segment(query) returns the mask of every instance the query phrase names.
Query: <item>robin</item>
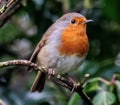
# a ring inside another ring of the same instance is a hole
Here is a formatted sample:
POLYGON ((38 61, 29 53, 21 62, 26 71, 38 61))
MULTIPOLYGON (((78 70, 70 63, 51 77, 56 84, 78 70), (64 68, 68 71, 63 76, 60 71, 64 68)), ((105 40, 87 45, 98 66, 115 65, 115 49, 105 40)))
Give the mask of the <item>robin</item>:
MULTIPOLYGON (((78 13, 68 13, 66 14, 65 14, 60 18, 52 25, 51 25, 45 33, 40 41, 37 45, 30 59, 31 62, 35 62, 39 65, 44 67, 49 71, 53 70, 55 74, 63 74, 71 70, 76 70, 81 64, 84 60, 87 54, 89 45, 88 38, 86 32, 86 23, 90 22, 93 20, 88 20, 82 15, 78 13)), ((31 92, 37 91, 40 92, 43 90, 45 81, 48 75, 40 71, 38 71, 37 75, 33 84, 31 88, 31 92)))

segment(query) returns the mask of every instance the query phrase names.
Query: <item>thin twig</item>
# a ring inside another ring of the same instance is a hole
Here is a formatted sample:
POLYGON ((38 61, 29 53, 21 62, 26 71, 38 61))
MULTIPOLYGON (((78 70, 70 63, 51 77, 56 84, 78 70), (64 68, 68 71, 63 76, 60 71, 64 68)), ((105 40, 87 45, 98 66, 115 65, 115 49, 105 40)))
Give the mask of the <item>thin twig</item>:
POLYGON ((106 84, 107 85, 111 85, 111 82, 106 80, 106 79, 100 77, 97 79, 101 82, 106 84))
POLYGON ((81 88, 87 80, 89 78, 90 74, 85 74, 85 76, 81 82, 80 85, 81 88))

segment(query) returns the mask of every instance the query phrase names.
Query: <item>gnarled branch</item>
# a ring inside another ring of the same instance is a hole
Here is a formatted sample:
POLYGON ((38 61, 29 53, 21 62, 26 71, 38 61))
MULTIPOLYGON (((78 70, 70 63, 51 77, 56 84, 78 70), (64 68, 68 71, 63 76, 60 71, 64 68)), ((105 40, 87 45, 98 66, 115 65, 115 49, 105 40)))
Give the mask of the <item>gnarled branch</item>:
POLYGON ((21 3, 22 0, 10 0, 7 2, 3 3, 3 5, 0 9, 0 27, 2 27, 7 20, 21 7, 22 6, 21 3))
MULTIPOLYGON (((33 69, 39 71, 39 70, 45 73, 48 73, 48 70, 43 67, 39 66, 38 65, 27 60, 12 60, 10 61, 0 62, 0 69, 1 67, 14 66, 19 65, 32 67, 33 69)), ((84 101, 85 104, 83 105, 93 105, 90 99, 83 91, 83 86, 87 79, 88 79, 89 75, 90 74, 86 74, 82 81, 81 82, 73 91, 78 93, 84 101)), ((63 76, 57 75, 52 75, 50 78, 51 82, 52 81, 56 84, 62 85, 61 86, 66 88, 70 90, 71 92, 72 90, 74 86, 75 85, 68 80, 63 77, 64 78, 60 78, 63 76)))

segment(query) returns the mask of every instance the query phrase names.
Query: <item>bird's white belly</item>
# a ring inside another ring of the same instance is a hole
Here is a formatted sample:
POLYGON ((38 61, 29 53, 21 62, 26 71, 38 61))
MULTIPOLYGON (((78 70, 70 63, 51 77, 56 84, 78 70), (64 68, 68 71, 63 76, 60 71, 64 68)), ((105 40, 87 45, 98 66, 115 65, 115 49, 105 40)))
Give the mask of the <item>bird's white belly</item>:
POLYGON ((62 74, 67 72, 70 71, 77 69, 83 61, 85 57, 78 58, 75 54, 73 55, 68 56, 66 55, 59 55, 59 53, 55 50, 57 49, 53 49, 56 47, 54 47, 50 49, 47 49, 51 47, 47 46, 43 48, 42 48, 40 52, 39 53, 37 59, 38 57, 38 64, 39 64, 47 68, 47 69, 52 68, 55 72, 57 74, 62 74))
POLYGON ((64 55, 62 56, 60 56, 58 60, 55 68, 57 69, 55 71, 58 73, 65 73, 69 71, 75 70, 79 67, 82 62, 83 62, 84 58, 79 58, 75 55, 68 56, 64 55))

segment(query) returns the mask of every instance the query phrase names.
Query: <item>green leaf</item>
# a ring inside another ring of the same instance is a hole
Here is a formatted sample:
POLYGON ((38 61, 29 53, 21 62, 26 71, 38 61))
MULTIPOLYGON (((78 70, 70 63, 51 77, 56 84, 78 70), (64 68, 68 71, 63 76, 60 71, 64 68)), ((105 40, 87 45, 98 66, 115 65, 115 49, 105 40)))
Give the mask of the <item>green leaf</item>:
POLYGON ((69 105, 77 105, 78 101, 79 99, 80 101, 80 96, 76 93, 74 93, 71 98, 68 104, 69 105))
POLYGON ((103 91, 99 93, 93 98, 93 101, 94 105, 113 105, 111 104, 115 103, 115 101, 116 99, 114 94, 106 91, 103 91))
POLYGON ((120 102, 120 81, 116 81, 117 94, 119 100, 120 102))
POLYGON ((99 83, 99 78, 97 77, 95 78, 93 78, 88 81, 89 82, 85 84, 84 89, 86 92, 90 92, 98 90, 100 87, 98 81, 99 83))

